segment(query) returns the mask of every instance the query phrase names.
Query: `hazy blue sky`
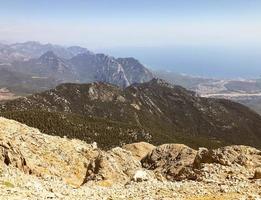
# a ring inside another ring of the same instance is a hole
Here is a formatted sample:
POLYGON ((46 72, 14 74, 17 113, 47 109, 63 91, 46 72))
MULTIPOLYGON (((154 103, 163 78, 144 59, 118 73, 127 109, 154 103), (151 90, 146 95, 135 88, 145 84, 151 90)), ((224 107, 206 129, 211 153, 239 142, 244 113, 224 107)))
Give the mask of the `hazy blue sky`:
POLYGON ((222 76, 232 74, 236 76, 253 75, 261 74, 261 0, 40 0, 0 0, 0 41, 11 42, 34 40, 67 45, 83 45, 91 50, 108 52, 116 56, 135 56, 144 63, 152 67, 173 69, 180 72, 222 76))
POLYGON ((66 44, 82 44, 92 48, 114 47, 121 46, 141 46, 145 47, 152 46, 177 45, 220 45, 261 44, 261 0, 41 0, 0 0, 0 40, 15 41, 36 40, 66 44))

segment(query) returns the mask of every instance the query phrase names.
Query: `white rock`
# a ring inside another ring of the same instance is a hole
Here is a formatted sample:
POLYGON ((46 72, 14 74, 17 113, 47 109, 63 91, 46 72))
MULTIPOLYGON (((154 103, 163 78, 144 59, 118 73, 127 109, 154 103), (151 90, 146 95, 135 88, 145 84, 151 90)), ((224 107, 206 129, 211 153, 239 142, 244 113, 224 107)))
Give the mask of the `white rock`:
POLYGON ((95 149, 99 148, 98 147, 97 143, 95 142, 92 143, 92 148, 95 149))
POLYGON ((136 182, 148 181, 147 180, 149 179, 148 176, 147 172, 143 170, 137 170, 134 175, 132 180, 136 182))

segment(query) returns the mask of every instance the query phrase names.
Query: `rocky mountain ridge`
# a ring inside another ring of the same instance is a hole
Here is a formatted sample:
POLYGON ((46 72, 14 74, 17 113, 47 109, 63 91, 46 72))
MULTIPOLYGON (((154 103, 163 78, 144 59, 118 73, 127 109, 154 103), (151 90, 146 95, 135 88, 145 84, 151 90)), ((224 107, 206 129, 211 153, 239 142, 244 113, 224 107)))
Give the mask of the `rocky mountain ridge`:
POLYGON ((99 143, 88 144, 79 140, 46 135, 35 129, 14 121, 0 117, 0 197, 7 199, 120 199, 189 199, 194 200, 203 198, 212 199, 250 199, 257 200, 261 195, 261 151, 254 148, 245 146, 229 146, 212 150, 202 148, 195 150, 180 144, 166 144, 159 146, 154 146, 147 143, 140 143, 130 144, 105 151, 99 149, 99 143))
POLYGON ((49 51, 50 51, 54 52, 57 56, 65 59, 69 59, 79 54, 86 53, 86 54, 93 53, 88 50, 88 49, 77 46, 68 47, 58 46, 60 45, 46 44, 41 44, 40 42, 30 41, 29 42, 10 44, 9 45, 5 44, 0 45, 0 61, 3 62, 11 63, 14 61, 24 61, 29 60, 34 58, 38 58, 42 55, 49 51))
POLYGON ((128 142, 146 141, 157 145, 169 142, 178 143, 183 143, 193 147, 205 146, 208 147, 218 147, 231 144, 242 144, 255 146, 260 148, 261 140, 261 117, 243 105, 226 100, 202 98, 197 96, 194 92, 189 91, 179 86, 172 85, 160 79, 155 79, 146 83, 132 85, 124 89, 116 86, 103 83, 79 84, 63 84, 52 90, 4 103, 0 107, 0 115, 17 120, 40 129, 46 133, 51 134, 57 134, 61 132, 67 132, 67 136, 77 135, 78 139, 83 139, 89 142, 93 140, 102 143, 106 146, 106 143, 117 145, 128 142), (117 135, 113 141, 108 142, 107 137, 103 133, 105 130, 95 133, 92 128, 85 128, 86 117, 91 118, 101 118, 116 127, 116 131, 120 127, 128 127, 128 130, 135 130, 137 131, 123 132, 114 132, 117 135), (62 129, 66 127, 70 127, 69 124, 75 124, 75 129, 69 132, 62 129), (56 129, 50 125, 54 123, 64 125, 56 129), (38 121, 35 119, 43 119, 45 115, 51 120, 38 121), (72 118, 69 115, 78 115, 72 118))

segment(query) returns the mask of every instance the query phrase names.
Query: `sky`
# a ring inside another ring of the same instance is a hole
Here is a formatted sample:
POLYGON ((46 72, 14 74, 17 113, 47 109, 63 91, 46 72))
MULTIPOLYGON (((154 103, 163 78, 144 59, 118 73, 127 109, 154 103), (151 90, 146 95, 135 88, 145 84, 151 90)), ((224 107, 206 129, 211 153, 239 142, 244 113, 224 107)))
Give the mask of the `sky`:
POLYGON ((38 40, 44 42, 50 42, 69 45, 75 43, 88 46, 90 48, 97 48, 127 46, 137 46, 141 47, 171 45, 222 45, 261 44, 261 0, 146 0, 46 0, 42 1, 30 0, 0 0, 0 40, 11 41, 15 41, 38 40))
MULTIPOLYGON (((46 0, 42 1, 38 0, 0 0, 0 42, 8 42, 39 41, 45 43, 54 43, 64 45, 81 45, 95 51, 99 51, 103 50, 109 53, 113 53, 117 55, 121 55, 121 49, 144 49, 143 55, 137 56, 142 58, 146 54, 145 50, 150 48, 167 50, 187 47, 192 48, 206 49, 213 48, 222 48, 226 51, 235 51, 242 48, 251 49, 255 53, 261 48, 261 0, 46 0)), ((125 51, 127 54, 131 52, 125 51)), ((146 57, 150 57, 149 53, 146 57)))

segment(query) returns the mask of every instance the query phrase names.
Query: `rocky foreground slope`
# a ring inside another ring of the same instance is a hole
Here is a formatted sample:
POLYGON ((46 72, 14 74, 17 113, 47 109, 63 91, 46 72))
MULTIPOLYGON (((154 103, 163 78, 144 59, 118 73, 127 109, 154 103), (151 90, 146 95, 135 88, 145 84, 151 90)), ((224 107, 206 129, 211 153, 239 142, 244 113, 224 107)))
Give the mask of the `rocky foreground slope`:
POLYGON ((98 148, 96 143, 88 144, 79 140, 46 135, 35 129, 11 120, 0 117, 0 199, 128 199, 261 199, 261 151, 251 147, 243 146, 230 146, 213 150, 202 148, 195 150, 180 144, 167 144, 156 147, 147 143, 136 143, 114 148, 104 152, 98 148))

